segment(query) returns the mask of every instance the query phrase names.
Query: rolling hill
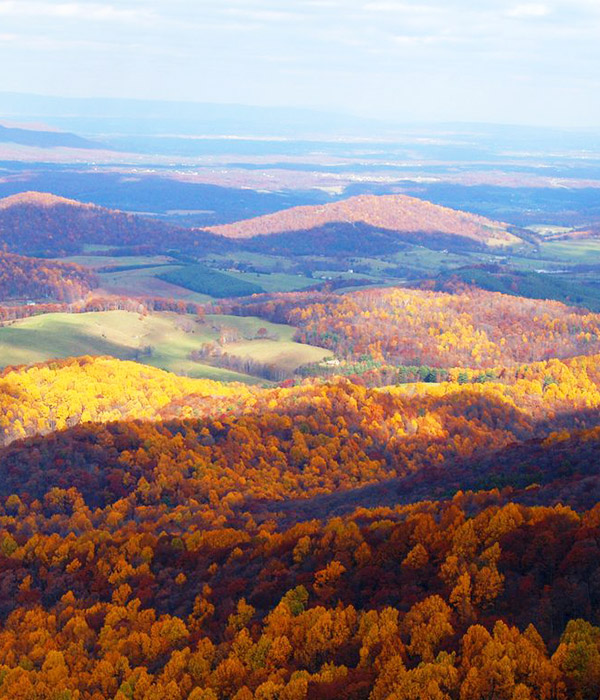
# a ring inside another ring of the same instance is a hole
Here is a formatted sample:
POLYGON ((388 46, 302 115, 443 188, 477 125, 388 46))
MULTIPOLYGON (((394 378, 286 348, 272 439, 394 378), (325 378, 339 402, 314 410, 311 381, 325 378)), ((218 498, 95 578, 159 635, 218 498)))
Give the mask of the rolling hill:
POLYGON ((79 313, 46 313, 12 321, 9 325, 0 328, 0 367, 31 364, 76 356, 109 356, 123 360, 133 360, 186 376, 251 383, 262 383, 268 366, 271 375, 287 379, 301 365, 319 362, 331 355, 330 351, 293 341, 295 329, 289 326, 269 323, 257 318, 210 315, 203 318, 169 312, 157 312, 145 314, 121 310, 79 313), (211 347, 211 352, 201 353, 205 343, 211 347))
POLYGON ((148 251, 175 249, 193 251, 197 249, 204 251, 214 248, 220 251, 227 249, 228 241, 207 232, 182 229, 148 218, 56 196, 48 193, 32 192, 23 192, 0 200, 0 239, 11 252, 46 255, 62 255, 80 252, 85 245, 97 245, 138 248, 148 251))
POLYGON ((520 239, 508 231, 507 225, 475 215, 443 207, 405 195, 361 195, 348 199, 319 206, 301 206, 231 224, 210 227, 206 230, 219 235, 236 239, 253 239, 260 236, 271 236, 301 232, 304 239, 306 233, 341 224, 345 227, 362 224, 378 231, 388 231, 428 239, 436 236, 455 237, 486 246, 503 247, 519 243, 520 239))
POLYGON ((434 279, 421 281, 417 284, 420 288, 459 294, 467 284, 485 290, 534 299, 553 299, 571 305, 583 306, 595 312, 600 311, 600 291, 595 284, 581 280, 573 281, 568 271, 563 275, 541 273, 534 271, 521 271, 506 266, 481 264, 462 267, 440 272, 434 279))
POLYGON ((255 315, 275 322, 286 323, 298 328, 297 340, 329 349, 340 359, 351 362, 364 361, 402 365, 427 365, 431 367, 467 367, 481 369, 513 366, 522 363, 600 352, 600 315, 552 300, 539 300, 487 291, 467 286, 455 294, 398 287, 359 290, 341 294, 322 292, 282 293, 221 304, 222 312, 255 315))
POLYGON ((344 379, 262 389, 191 379, 116 359, 85 357, 8 370, 0 376, 0 547, 3 594, 0 598, 0 693, 1 697, 227 700, 426 700, 529 700, 541 698, 594 700, 600 691, 600 677, 594 675, 600 649, 600 508, 597 504, 600 388, 600 356, 523 367, 505 383, 420 385, 367 389, 344 379))
POLYGON ((29 299, 65 301, 70 302, 81 298, 93 288, 97 286, 97 278, 92 272, 78 265, 67 263, 59 263, 2 252, 0 252, 0 301, 29 299))

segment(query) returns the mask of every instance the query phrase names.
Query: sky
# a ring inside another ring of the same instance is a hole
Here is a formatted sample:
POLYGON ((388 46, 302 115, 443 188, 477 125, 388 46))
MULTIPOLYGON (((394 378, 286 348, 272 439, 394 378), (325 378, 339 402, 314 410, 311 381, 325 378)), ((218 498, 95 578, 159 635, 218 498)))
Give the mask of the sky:
POLYGON ((0 90, 74 97, 123 97, 307 107, 403 122, 463 121, 579 127, 600 127, 600 0, 285 0, 115 0, 106 3, 89 0, 0 0, 0 90))

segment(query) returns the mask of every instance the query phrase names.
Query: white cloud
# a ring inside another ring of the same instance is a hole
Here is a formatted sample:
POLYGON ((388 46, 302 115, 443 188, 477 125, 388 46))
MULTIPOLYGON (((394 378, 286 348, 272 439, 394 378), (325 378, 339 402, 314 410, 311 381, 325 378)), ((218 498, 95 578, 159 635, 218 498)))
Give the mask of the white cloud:
POLYGON ((18 34, 0 34, 0 45, 11 45, 15 49, 36 52, 75 50, 78 51, 88 51, 92 50, 99 51, 103 51, 109 49, 115 49, 119 46, 110 42, 94 41, 73 38, 69 39, 60 39, 52 37, 40 35, 18 34))
POLYGON ((261 9, 227 8, 223 12, 230 16, 247 18, 252 21, 267 22, 287 22, 306 18, 303 14, 296 12, 281 11, 275 10, 261 9))
POLYGON ((545 17, 551 14, 552 10, 547 5, 539 3, 533 3, 529 4, 523 4, 515 6, 507 11, 506 14, 508 17, 520 19, 523 18, 538 18, 545 17))
POLYGON ((305 0, 305 6, 309 7, 324 8, 338 8, 342 5, 339 0, 305 0))
POLYGON ((397 45, 408 46, 431 45, 447 41, 448 39, 439 35, 426 35, 422 36, 402 35, 397 35, 392 38, 397 45))
POLYGON ((153 13, 145 9, 125 9, 106 4, 95 3, 69 2, 50 3, 37 0, 0 0, 0 16, 13 17, 72 19, 94 21, 120 21, 136 22, 154 17, 153 13))
POLYGON ((363 5, 363 9, 368 12, 394 13, 429 14, 441 12, 442 8, 430 5, 424 5, 420 3, 412 3, 394 2, 383 0, 374 0, 363 5))
MULTIPOLYGON (((325 0, 73 0, 0 0, 0 54, 12 68, 0 77, 0 90, 27 84, 32 91, 75 92, 163 96, 219 101, 309 104, 363 110, 385 108, 400 111, 397 86, 413 85, 424 103, 447 115, 464 103, 464 112, 480 117, 485 111, 485 100, 496 105, 502 101, 506 118, 517 119, 528 104, 537 115, 538 102, 555 103, 540 90, 530 95, 519 87, 530 83, 510 76, 531 76, 531 85, 552 83, 547 95, 571 94, 572 86, 581 75, 597 81, 600 62, 600 0, 325 0), (458 85, 467 98, 455 99, 449 86, 458 85), (480 105, 481 113, 469 112, 471 103, 480 105)), ((570 109, 600 120, 600 98, 582 90, 583 98, 568 102, 570 109)))

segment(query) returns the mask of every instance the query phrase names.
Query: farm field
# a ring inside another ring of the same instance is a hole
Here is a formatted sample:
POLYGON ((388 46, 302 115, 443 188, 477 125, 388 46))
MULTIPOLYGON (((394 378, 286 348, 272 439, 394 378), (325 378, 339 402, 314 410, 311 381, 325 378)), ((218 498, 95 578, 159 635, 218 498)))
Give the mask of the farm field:
POLYGON ((587 264, 600 263, 600 240, 596 239, 575 239, 563 241, 551 241, 540 245, 542 257, 547 257, 551 259, 575 263, 583 263, 587 264))
POLYGON ((170 270, 181 269, 175 266, 161 266, 155 267, 104 273, 99 274, 100 290, 105 293, 120 296, 126 296, 131 295, 173 298, 198 303, 203 303, 212 299, 210 296, 192 291, 181 286, 159 278, 158 275, 170 270))
POLYGON ((94 255, 92 250, 85 254, 54 258, 55 261, 72 263, 95 269, 107 267, 123 267, 127 266, 136 267, 147 267, 164 265, 172 263, 172 259, 167 256, 162 255, 148 256, 141 255, 133 256, 118 256, 94 255))
POLYGON ((265 292, 292 291, 297 291, 311 287, 320 282, 320 280, 311 278, 301 275, 296 275, 276 272, 268 274, 244 272, 228 272, 230 276, 241 280, 259 285, 265 292))
MULTIPOLYGON (((336 255, 334 250, 304 255, 281 249, 278 254, 245 250, 199 251, 174 257, 169 253, 143 253, 124 247, 120 248, 84 244, 81 254, 59 259, 85 266, 95 272, 99 286, 91 291, 95 295, 113 295, 121 297, 161 297, 202 304, 216 299, 264 293, 291 292, 330 284, 335 291, 342 293, 368 285, 383 287, 423 285, 439 289, 451 288, 454 279, 486 289, 540 299, 549 298, 595 310, 599 308, 599 290, 593 265, 600 265, 600 240, 592 239, 551 240, 552 236, 569 231, 568 227, 548 224, 530 227, 532 240, 516 249, 497 251, 490 249, 475 250, 449 245, 447 249, 429 248, 414 242, 404 242, 400 250, 383 255, 371 247, 356 255, 336 255)), ((23 294, 19 298, 41 301, 41 297, 23 294)), ((180 371, 195 372, 196 368, 180 365, 180 371)))
POLYGON ((292 341, 295 329, 290 326, 270 323, 254 317, 241 318, 222 315, 209 315, 203 321, 194 316, 184 316, 166 312, 142 316, 128 311, 108 311, 77 314, 57 313, 22 319, 0 329, 0 367, 34 363, 71 356, 92 355, 109 355, 119 359, 132 360, 184 375, 223 381, 265 382, 252 376, 188 359, 190 353, 209 341, 217 341, 224 331, 233 332, 234 341, 222 343, 222 349, 231 355, 243 357, 250 356, 258 362, 268 363, 291 373, 300 365, 319 361, 331 355, 329 351, 292 341), (253 340, 259 328, 264 328, 269 337, 253 340))
MULTIPOLYGON (((524 131, 515 144, 498 124, 478 147, 474 123, 457 133, 408 134, 394 147, 365 138, 342 147, 337 126, 328 142, 239 140, 234 131, 215 144, 209 133, 180 139, 179 152, 205 154, 202 161, 136 161, 137 154, 107 153, 106 158, 133 157, 114 167, 48 168, 45 183, 63 194, 126 202, 130 213, 93 210, 47 192, 21 192, 0 210, 0 384, 0 698, 176 700, 441 700, 600 700, 600 240, 577 238, 584 231, 600 231, 600 154, 592 164, 584 138, 560 161, 555 130, 549 140, 548 163, 540 160, 537 128, 524 131), (282 239, 222 241, 209 233, 164 225, 228 225, 274 213, 285 219, 286 202, 312 204, 315 215, 338 196, 362 201, 352 216, 311 228, 291 215, 282 239), (404 191, 419 195, 405 214, 420 212, 419 229, 380 229, 378 194, 401 197, 404 191), (471 215, 491 215, 523 242, 499 248, 471 215), (202 191, 212 172, 222 186, 202 191), (131 216, 157 209, 159 221, 131 216), (439 205, 466 208, 466 214, 439 211, 439 205)), ((20 174, 4 161, 0 189, 19 189, 20 174)), ((145 140, 149 123, 135 126, 136 145, 145 140)), ((172 136, 147 137, 163 150, 172 136)))
POLYGON ((332 357, 332 353, 324 349, 291 341, 257 340, 230 343, 225 348, 229 354, 241 357, 248 357, 259 362, 276 366, 287 372, 292 373, 300 366, 305 364, 319 362, 327 358, 332 357))
POLYGON ((183 287, 197 293, 209 295, 216 298, 240 296, 246 296, 257 293, 261 293, 265 291, 257 282, 245 280, 201 264, 195 264, 170 268, 160 272, 158 276, 160 280, 183 287))

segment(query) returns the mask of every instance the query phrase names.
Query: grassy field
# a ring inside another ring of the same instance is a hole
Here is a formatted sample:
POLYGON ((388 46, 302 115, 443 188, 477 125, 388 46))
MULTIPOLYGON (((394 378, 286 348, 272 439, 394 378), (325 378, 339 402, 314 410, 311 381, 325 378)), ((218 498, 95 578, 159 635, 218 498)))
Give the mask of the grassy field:
POLYGON ((272 364, 290 372, 302 364, 318 361, 331 354, 326 350, 293 342, 294 329, 289 326, 269 323, 255 317, 209 316, 199 324, 195 316, 160 313, 145 316, 123 311, 110 311, 79 314, 49 314, 20 320, 0 329, 0 368, 10 365, 27 364, 78 355, 109 355, 122 359, 131 359, 180 374, 226 381, 265 382, 251 376, 191 361, 188 357, 191 351, 196 350, 204 343, 218 339, 224 327, 237 330, 243 338, 224 345, 223 349, 232 355, 249 356, 259 362, 272 364), (259 328, 266 328, 271 339, 253 340, 259 328))
POLYGON ((179 269, 178 266, 167 267, 168 266, 104 273, 98 274, 101 290, 108 294, 123 296, 133 295, 138 296, 163 297, 177 299, 199 303, 203 303, 212 300, 210 296, 198 293, 158 278, 164 271, 179 269))
POLYGON ((530 230, 542 236, 550 236, 560 234, 568 233, 574 229, 568 227, 545 224, 540 224, 538 225, 533 225, 526 227, 530 230))
MULTIPOLYGON (((565 270, 578 263, 600 263, 600 240, 587 239, 564 241, 545 240, 538 247, 525 245, 516 250, 488 251, 436 250, 417 244, 406 244, 405 248, 395 253, 377 257, 356 255, 341 259, 333 249, 330 257, 308 255, 298 256, 239 251, 230 251, 220 254, 210 253, 196 263, 173 259, 164 255, 133 255, 104 257, 96 254, 104 249, 99 246, 87 247, 81 255, 62 259, 95 269, 107 266, 135 266, 140 269, 118 270, 100 274, 100 292, 117 295, 158 296, 202 303, 218 297, 264 291, 269 293, 300 290, 318 284, 323 277, 360 276, 383 286, 408 282, 417 277, 434 277, 441 272, 472 265, 504 263, 524 271, 548 270, 552 271, 565 270), (233 269, 246 267, 253 271, 238 272, 233 269), (354 269, 355 275, 348 275, 347 269, 354 269)), ((536 232, 549 236, 569 230, 548 224, 532 227, 536 232)))
POLYGON ((544 243, 540 246, 541 254, 544 258, 569 262, 589 264, 600 263, 600 240, 596 239, 573 239, 575 240, 555 241, 544 243))
POLYGON ((600 287, 594 284, 595 273, 591 273, 587 278, 580 274, 573 280, 571 275, 543 274, 530 271, 492 271, 476 267, 448 271, 446 275, 440 275, 436 278, 438 282, 460 279, 465 283, 490 291, 536 299, 553 299, 569 305, 583 306, 593 311, 600 311, 600 287))
POLYGON ((230 343, 225 348, 228 353, 242 357, 250 357, 264 364, 276 366, 291 374, 301 365, 309 363, 319 362, 333 355, 329 351, 316 347, 288 341, 257 340, 230 343))
POLYGON ((220 269, 226 269, 232 266, 233 263, 240 263, 246 265, 251 265, 269 272, 287 272, 293 268, 295 263, 291 257, 289 259, 266 254, 240 250, 233 252, 221 254, 211 253, 204 260, 205 263, 220 269))
POLYGON ((319 282, 319 280, 306 277, 302 275, 298 275, 276 272, 268 274, 254 273, 228 272, 228 275, 244 281, 257 284, 266 292, 275 292, 298 291, 313 286, 319 282))
POLYGON ((206 324, 215 328, 226 327, 236 329, 240 334, 246 338, 254 337, 260 328, 266 328, 268 336, 276 337, 279 342, 288 342, 292 341, 296 329, 289 325, 273 323, 253 316, 242 317, 227 315, 212 314, 206 316, 206 324))
POLYGON ((262 293, 264 289, 254 281, 249 281, 237 276, 219 271, 202 264, 196 264, 175 268, 166 268, 159 276, 161 280, 177 285, 201 294, 207 294, 216 298, 245 296, 262 293))
POLYGON ((439 250, 433 250, 418 246, 412 246, 408 250, 399 252, 390 257, 390 259, 401 265, 406 265, 416 269, 422 270, 427 272, 446 267, 454 267, 464 265, 471 263, 474 257, 480 258, 490 257, 488 253, 474 255, 468 252, 462 255, 452 252, 445 253, 439 250))
POLYGON ((147 266, 154 265, 158 266, 170 263, 173 260, 164 255, 150 256, 111 256, 89 255, 83 254, 53 259, 57 262, 65 262, 77 264, 94 269, 111 266, 147 266))
POLYGON ((207 324, 216 329, 231 328, 237 330, 244 339, 227 343, 222 348, 229 354, 244 358, 249 357, 260 363, 272 365, 290 373, 303 364, 318 362, 332 356, 331 352, 322 348, 295 342, 293 339, 296 329, 288 325, 272 323, 256 317, 239 317, 224 315, 211 315, 206 317, 207 324), (259 339, 255 337, 259 329, 266 329, 268 337, 259 339))

